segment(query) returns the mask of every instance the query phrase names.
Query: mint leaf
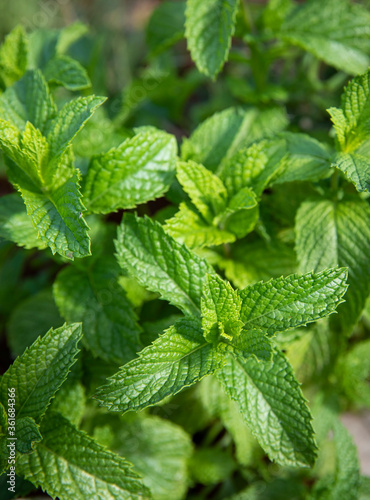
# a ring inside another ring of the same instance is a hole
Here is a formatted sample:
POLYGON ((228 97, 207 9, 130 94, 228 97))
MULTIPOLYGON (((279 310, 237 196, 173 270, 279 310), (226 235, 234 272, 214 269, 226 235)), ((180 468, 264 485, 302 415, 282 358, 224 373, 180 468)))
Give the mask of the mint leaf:
POLYGON ((279 108, 274 108, 264 111, 260 111, 255 108, 244 110, 240 108, 228 108, 212 116, 199 125, 188 139, 184 139, 181 150, 182 159, 187 160, 193 160, 203 165, 210 170, 215 171, 223 161, 235 154, 238 150, 262 138, 271 136, 287 127, 287 121, 285 113, 279 108))
POLYGON ((25 32, 22 26, 18 25, 6 36, 4 41, 0 47, 0 80, 6 88, 10 86, 22 77, 27 68, 28 54, 28 45, 25 32))
POLYGON ((303 272, 310 271, 316 272, 327 267, 338 265, 347 267, 349 289, 345 296, 346 302, 338 308, 340 324, 338 328, 349 333, 356 322, 365 305, 366 300, 370 292, 370 273, 368 263, 370 244, 370 210, 367 203, 355 197, 337 201, 318 199, 304 202, 299 208, 296 218, 296 246, 300 270, 303 272))
POLYGON ((278 36, 284 40, 303 48, 328 64, 351 74, 358 74, 366 71, 370 63, 369 55, 370 45, 370 34, 368 28, 370 20, 370 14, 366 8, 346 0, 327 0, 324 4, 318 0, 312 0, 293 10, 287 17, 282 26, 278 36))
POLYGON ((146 40, 150 50, 151 55, 157 55, 169 48, 184 37, 185 29, 185 15, 186 1, 180 1, 175 3, 168 1, 164 1, 156 7, 151 16, 146 31, 146 40))
POLYGON ((67 89, 72 91, 85 89, 91 86, 91 83, 88 75, 84 67, 77 61, 65 55, 57 55, 50 59, 43 69, 43 73, 46 80, 50 83, 63 86, 67 89))
POLYGON ((190 317, 180 320, 149 346, 139 353, 139 357, 128 363, 109 379, 109 384, 99 388, 95 396, 102 405, 106 406, 109 410, 125 412, 131 410, 139 410, 157 404, 168 396, 173 395, 219 369, 223 363, 223 356, 209 343, 203 337, 199 320, 190 317))
POLYGON ((38 233, 27 214, 26 207, 20 196, 18 194, 14 193, 0 197, 0 238, 15 242, 17 245, 25 247, 26 249, 37 248, 42 249, 46 246, 38 236, 38 233))
POLYGON ((80 97, 69 102, 60 110, 55 118, 49 122, 46 132, 46 136, 51 150, 51 155, 55 158, 60 158, 68 146, 97 108, 103 104, 106 98, 91 96, 80 97))
POLYGON ((54 297, 62 316, 69 322, 82 322, 84 326, 84 340, 89 349, 96 355, 108 361, 119 364, 126 362, 134 357, 139 348, 139 335, 140 329, 137 323, 137 318, 123 290, 118 283, 119 268, 116 262, 106 257, 97 260, 92 265, 80 268, 73 266, 66 267, 59 273, 53 288, 54 297))
POLYGON ((166 221, 165 231, 176 240, 186 244, 190 248, 199 248, 219 245, 225 243, 229 243, 235 241, 236 237, 233 233, 222 229, 205 221, 196 210, 186 203, 181 203, 179 207, 179 211, 170 219, 166 221))
POLYGON ((206 221, 212 223, 214 217, 224 210, 226 205, 228 195, 225 187, 220 179, 202 165, 192 161, 186 162, 179 162, 177 166, 177 177, 184 190, 206 221))
POLYGON ((344 91, 341 97, 341 108, 329 108, 328 111, 331 116, 337 136, 338 142, 343 152, 352 152, 363 142, 368 138, 368 133, 370 129, 370 71, 367 71, 365 74, 358 76, 350 81, 344 91))
POLYGON ((140 416, 135 419, 127 418, 114 435, 113 450, 129 460, 143 477, 143 482, 153 494, 153 498, 164 499, 168 498, 170 492, 171 500, 182 500, 187 490, 188 476, 187 463, 192 451, 192 444, 190 438, 181 427, 169 421, 151 415, 149 416, 140 416))
POLYGON ((40 442, 42 439, 38 426, 32 418, 28 417, 21 418, 17 418, 15 423, 17 440, 16 441, 16 450, 23 454, 32 452, 34 448, 36 443, 40 442))
POLYGON ((83 192, 88 209, 95 213, 108 213, 121 208, 132 208, 139 204, 159 197, 169 188, 174 178, 175 164, 177 148, 175 137, 162 131, 150 131, 140 132, 132 138, 126 140, 118 147, 95 157, 91 160, 83 186, 83 192))
POLYGON ((0 399, 5 405, 8 398, 8 388, 15 388, 16 400, 15 410, 18 418, 28 416, 38 422, 44 414, 52 398, 66 378, 78 352, 77 344, 81 337, 81 327, 78 323, 51 330, 43 337, 38 339, 19 357, 15 361, 0 379, 0 399))
POLYGON ((38 69, 33 71, 27 71, 24 76, 11 87, 6 90, 0 97, 0 117, 9 122, 20 130, 24 130, 26 126, 26 122, 30 122, 43 133, 49 120, 55 117, 56 113, 56 107, 53 101, 44 78, 38 69))
POLYGON ((73 500, 85 498, 103 498, 111 500, 118 498, 134 500, 135 499, 150 498, 150 493, 131 469, 132 465, 122 458, 110 452, 98 444, 83 432, 78 430, 63 417, 55 413, 50 413, 43 421, 40 429, 43 439, 34 452, 29 455, 24 455, 17 461, 17 472, 33 483, 36 487, 40 487, 53 497, 60 497, 66 500, 73 500))
POLYGON ((343 153, 337 155, 334 160, 333 166, 337 168, 344 173, 345 177, 355 185, 357 191, 361 192, 366 191, 370 192, 370 158, 357 153, 349 153, 347 154, 343 153))
MULTIPOLYGON (((78 178, 75 174, 53 192, 47 195, 40 191, 33 191, 20 187, 21 194, 27 207, 27 213, 31 217, 33 224, 37 227, 41 241, 49 246, 53 254, 57 252, 61 255, 72 260, 76 257, 84 257, 90 254, 90 240, 87 233, 88 226, 82 217, 82 213, 85 209, 81 202, 81 194, 79 190, 78 178)), ((66 155, 62 160, 70 165, 71 159, 66 155)))
POLYGON ((304 325, 331 314, 337 307, 347 289, 347 268, 335 268, 326 270, 316 274, 310 273, 300 276, 295 274, 290 276, 273 279, 265 283, 257 283, 238 292, 242 301, 241 312, 241 319, 248 329, 260 329, 271 335, 278 331, 282 331, 304 325))
POLYGON ((160 294, 162 298, 181 309, 186 314, 199 315, 201 293, 204 279, 207 273, 212 274, 213 270, 207 262, 194 254, 184 246, 179 244, 170 236, 165 233, 161 225, 146 218, 139 218, 129 214, 125 214, 117 235, 116 245, 117 257, 120 266, 137 279, 140 284, 149 290, 160 294))
POLYGON ((216 220, 224 229, 234 234, 239 238, 243 238, 247 234, 253 230, 257 222, 259 214, 259 210, 255 193, 249 187, 244 187, 235 195, 230 199, 224 212, 219 215, 216 220))
POLYGON ((252 357, 245 359, 239 356, 235 358, 230 355, 228 361, 218 373, 219 378, 230 397, 236 401, 245 420, 252 432, 271 459, 282 465, 297 466, 312 466, 316 457, 316 449, 311 422, 312 418, 298 383, 294 376, 292 369, 284 355, 280 351, 275 350, 272 362, 260 362, 252 357))
POLYGON ((227 59, 231 44, 231 38, 235 29, 236 16, 239 4, 238 0, 187 0, 186 15, 186 28, 185 33, 189 49, 193 60, 201 72, 214 79, 221 69, 227 59))
POLYGON ((203 336, 206 340, 214 344, 218 344, 218 342, 231 342, 239 337, 243 324, 240 319, 241 300, 236 291, 234 291, 230 284, 221 279, 218 275, 207 275, 206 279, 204 283, 201 305, 203 336))

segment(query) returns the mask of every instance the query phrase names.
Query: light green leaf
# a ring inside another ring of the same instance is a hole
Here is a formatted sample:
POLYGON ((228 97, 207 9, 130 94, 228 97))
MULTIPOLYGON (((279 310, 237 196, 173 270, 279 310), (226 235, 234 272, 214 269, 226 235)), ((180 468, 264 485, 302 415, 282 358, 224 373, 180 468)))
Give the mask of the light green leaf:
POLYGON ((242 330, 243 324, 240 320, 241 300, 236 291, 234 291, 230 284, 221 279, 218 275, 207 275, 204 283, 201 303, 202 325, 204 338, 209 342, 215 344, 222 342, 231 343, 238 338, 242 330))
POLYGON ((240 149, 233 155, 224 160, 220 169, 220 176, 224 183, 230 196, 235 195, 242 189, 248 187, 252 188, 257 195, 261 195, 263 191, 272 180, 279 174, 282 169, 280 162, 284 155, 285 151, 284 143, 282 139, 263 140, 248 147, 244 147, 240 149))
POLYGON ((159 293, 161 297, 179 308, 186 314, 199 315, 201 293, 205 276, 214 272, 208 263, 194 254, 186 247, 176 242, 172 237, 165 233, 161 225, 146 218, 138 218, 130 214, 125 214, 117 235, 116 245, 117 257, 120 266, 126 270, 138 280, 139 284, 154 292, 159 293))
POLYGON ((366 191, 370 192, 370 158, 357 153, 348 154, 342 153, 343 154, 338 154, 332 165, 342 171, 348 180, 353 183, 359 192, 366 191))
POLYGON ((0 97, 0 118, 9 122, 20 130, 24 130, 26 126, 26 122, 30 122, 43 133, 49 120, 55 117, 56 113, 56 107, 49 92, 46 81, 39 70, 27 71, 24 76, 11 87, 6 90, 0 97))
MULTIPOLYGON (((57 252, 61 255, 72 260, 76 257, 84 257, 90 254, 90 240, 87 233, 88 227, 81 213, 86 209, 82 204, 77 175, 74 175, 54 191, 46 194, 40 191, 33 191, 20 187, 20 191, 27 208, 27 212, 38 231, 42 242, 50 247, 53 254, 57 252)), ((66 155, 66 160, 69 164, 70 159, 67 159, 68 155, 66 155)))
POLYGON ((287 125, 287 119, 285 113, 279 108, 273 108, 264 111, 260 111, 255 108, 244 110, 240 108, 228 108, 212 116, 199 125, 189 138, 183 141, 181 152, 183 160, 193 160, 203 165, 210 170, 215 171, 221 163, 232 156, 240 149, 262 138, 271 136, 284 129, 287 125))
POLYGON ((300 388, 299 384, 295 378, 291 367, 285 357, 280 351, 275 350, 272 362, 260 362, 252 357, 248 359, 229 357, 228 361, 218 373, 219 378, 230 397, 236 401, 245 420, 262 447, 268 454, 271 459, 282 465, 297 466, 312 466, 316 457, 316 447, 311 424, 311 416, 300 388))
POLYGON ((62 326, 64 322, 59 313, 50 289, 47 289, 31 295, 23 301, 19 302, 12 312, 7 325, 7 336, 8 344, 14 357, 22 354, 38 337, 44 335, 52 327, 57 327, 62 326))
POLYGON ((238 0, 187 0, 185 32, 189 50, 192 58, 201 72, 214 79, 221 69, 227 59, 231 44, 231 39, 235 29, 236 16, 239 2, 238 0))
POLYGON ((179 207, 179 211, 170 219, 166 221, 165 231, 178 241, 184 243, 190 248, 200 248, 219 245, 225 243, 235 242, 236 236, 230 232, 226 231, 208 223, 187 203, 181 203, 179 207))
POLYGON ((63 29, 58 32, 58 35, 55 48, 55 51, 57 55, 65 54, 72 45, 79 40, 88 33, 88 26, 82 23, 77 21, 64 27, 63 29))
POLYGON ((348 270, 348 280, 349 288, 345 297, 346 302, 337 309, 339 314, 337 322, 339 330, 350 332, 357 321, 370 291, 370 271, 368 262, 370 251, 370 210, 368 204, 356 197, 337 201, 323 199, 306 201, 299 208, 296 218, 296 249, 301 272, 311 271, 316 272, 331 266, 346 266, 348 270))
POLYGON ((2 81, 6 88, 10 86, 22 77, 27 68, 28 54, 28 45, 25 32, 22 26, 18 25, 6 36, 4 41, 0 48, 0 81, 2 81))
POLYGON ((78 352, 77 344, 81 337, 81 325, 73 324, 50 331, 43 337, 38 339, 19 357, 15 361, 0 379, 0 398, 4 405, 8 397, 8 388, 15 388, 16 398, 15 412, 18 418, 28 416, 38 422, 45 412, 52 398, 66 378, 78 352))
POLYGON ((42 439, 38 426, 32 418, 28 417, 23 417, 21 418, 17 418, 15 423, 16 431, 16 442, 15 442, 17 451, 23 454, 27 453, 31 453, 35 448, 35 444, 41 441, 42 439))
POLYGON ((139 353, 139 357, 128 363, 109 379, 109 384, 99 388, 95 396, 102 405, 106 406, 109 410, 125 412, 131 410, 139 410, 157 404, 168 396, 173 395, 219 369, 223 363, 223 355, 204 339, 199 320, 187 317, 181 320, 174 325, 149 346, 139 353))
POLYGON ((175 138, 171 135, 163 132, 151 130, 140 132, 132 138, 126 140, 117 148, 112 149, 106 153, 93 157, 84 180, 83 191, 87 206, 90 211, 96 213, 108 213, 121 208, 132 208, 139 204, 159 197, 169 188, 174 178, 177 147, 175 138))
POLYGON ((341 97, 341 108, 329 108, 328 111, 331 116, 337 134, 337 138, 342 151, 347 152, 352 152, 363 142, 368 138, 370 127, 370 71, 352 79, 344 90, 344 92, 341 97))
POLYGON ((84 326, 84 341, 94 354, 113 363, 122 364, 132 359, 139 348, 139 337, 140 329, 137 323, 137 317, 123 290, 118 283, 119 267, 116 262, 105 256, 86 267, 69 266, 63 269, 58 275, 53 288, 54 298, 62 316, 69 322, 82 322, 84 326))
POLYGON ((285 153, 279 164, 280 166, 277 177, 273 179, 273 184, 298 181, 315 181, 328 176, 331 172, 330 165, 331 157, 324 145, 315 139, 307 135, 299 133, 284 132, 279 136, 284 142, 285 153))
POLYGON ((220 179, 202 165, 190 160, 187 162, 178 162, 177 167, 177 177, 184 190, 206 221, 212 224, 213 218, 225 209, 228 195, 225 187, 220 179))
POLYGON ((235 235, 239 238, 243 238, 247 234, 253 230, 258 220, 259 210, 255 193, 249 187, 243 187, 237 194, 232 197, 223 213, 216 219, 225 230, 235 235))
POLYGON ((60 158, 68 146, 87 121, 90 119, 95 110, 105 102, 106 98, 102 97, 89 96, 78 98, 68 102, 58 113, 56 117, 48 124, 46 134, 47 139, 50 146, 52 157, 60 158))
POLYGON ((330 314, 336 309, 347 289, 346 279, 348 270, 344 268, 333 268, 316 274, 310 273, 301 276, 295 275, 273 279, 265 283, 261 282, 250 286, 238 292, 242 300, 241 313, 241 318, 247 329, 260 329, 272 335, 276 332, 298 327, 317 320, 330 314))
POLYGON ((174 3, 169 1, 165 1, 158 5, 151 16, 146 31, 146 40, 152 55, 157 55, 173 45, 184 37, 185 29, 185 13, 186 3, 185 1, 181 1, 174 3))
POLYGON ((143 483, 151 490, 154 500, 182 500, 186 494, 188 480, 187 463, 192 451, 192 444, 190 438, 181 427, 167 420, 152 416, 141 416, 133 420, 128 418, 114 435, 113 450, 129 460, 143 477, 143 483))
POLYGON ((346 0, 326 0, 324 4, 319 0, 311 0, 293 10, 288 16, 282 26, 278 36, 284 40, 303 48, 328 64, 351 74, 358 74, 366 71, 370 63, 369 55, 370 51, 370 14, 366 8, 346 0))
POLYGON ((58 55, 49 60, 43 70, 44 75, 49 84, 50 83, 60 85, 71 91, 86 89, 91 86, 91 83, 88 75, 84 67, 76 60, 64 55, 58 55))
POLYGON ((0 197, 0 238, 15 242, 17 245, 25 247, 27 249, 35 248, 42 249, 46 246, 38 236, 38 233, 27 214, 26 207, 20 196, 18 194, 14 193, 0 197))
POLYGON ((103 498, 107 500, 125 499, 134 500, 149 499, 151 495, 139 478, 131 469, 132 465, 124 459, 114 454, 98 444, 83 432, 79 431, 63 417, 55 413, 50 413, 43 421, 40 429, 43 439, 34 452, 29 455, 21 456, 17 463, 17 472, 33 483, 37 487, 41 486, 49 495, 67 500, 85 500, 89 498, 103 498))

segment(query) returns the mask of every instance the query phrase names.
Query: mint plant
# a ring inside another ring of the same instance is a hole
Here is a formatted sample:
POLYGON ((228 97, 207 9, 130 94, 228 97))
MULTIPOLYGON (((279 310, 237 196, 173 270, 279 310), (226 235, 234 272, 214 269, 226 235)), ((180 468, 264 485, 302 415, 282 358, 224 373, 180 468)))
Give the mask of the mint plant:
POLYGON ((100 40, 79 22, 60 30, 37 30, 29 34, 19 25, 0 44, 0 223, 0 305, 4 352, 0 382, 0 483, 4 498, 24 498, 34 491, 60 500, 93 499, 304 499, 369 498, 369 479, 361 474, 356 446, 340 419, 341 412, 369 408, 370 242, 369 172, 370 88, 370 16, 367 6, 347 0, 298 3, 288 0, 270 0, 266 6, 247 1, 191 0, 161 3, 153 11, 147 23, 145 69, 135 68, 135 78, 117 93, 117 82, 101 79, 105 56, 99 56, 100 40))

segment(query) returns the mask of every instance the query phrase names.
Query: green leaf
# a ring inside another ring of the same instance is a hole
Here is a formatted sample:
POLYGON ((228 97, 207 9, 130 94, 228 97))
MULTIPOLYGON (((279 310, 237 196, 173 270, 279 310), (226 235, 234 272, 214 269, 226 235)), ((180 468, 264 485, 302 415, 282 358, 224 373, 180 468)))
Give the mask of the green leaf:
POLYGON ((6 36, 4 41, 0 48, 0 80, 4 83, 5 87, 9 87, 22 77, 27 68, 28 54, 28 45, 25 32, 22 26, 18 25, 6 36))
POLYGON ((210 170, 215 171, 221 163, 232 156, 240 149, 262 138, 271 136, 284 129, 287 125, 287 119, 285 113, 279 108, 274 108, 264 111, 260 111, 255 108, 244 110, 240 108, 228 108, 212 116, 199 125, 189 138, 183 141, 181 152, 183 160, 193 160, 203 165, 210 170))
POLYGON ((240 320, 241 300, 236 291, 234 291, 230 284, 221 279, 218 275, 207 275, 203 288, 203 293, 201 301, 202 325, 204 338, 209 342, 215 344, 222 342, 231 343, 238 338, 241 332, 243 325, 242 321, 240 320))
POLYGON ((337 136, 338 142, 343 152, 352 152, 363 142, 367 139, 370 128, 370 70, 364 74, 353 78, 348 84, 341 97, 341 108, 329 108, 328 111, 331 116, 337 136))
POLYGON ((342 171, 347 179, 354 184, 358 192, 366 191, 370 192, 370 158, 356 153, 347 154, 343 153, 342 154, 338 154, 332 165, 342 171))
POLYGON ((84 433, 78 430, 63 417, 55 413, 51 413, 44 419, 40 428, 43 440, 32 454, 21 456, 17 463, 17 472, 33 483, 37 487, 41 486, 49 495, 67 500, 84 500, 88 498, 103 498, 109 500, 120 498, 133 500, 137 499, 150 498, 150 493, 131 469, 130 463, 105 449, 84 433))
MULTIPOLYGON (((72 260, 76 257, 84 257, 90 254, 90 240, 87 233, 88 227, 81 214, 85 209, 81 202, 81 194, 79 190, 78 178, 75 174, 63 184, 52 192, 47 194, 40 191, 32 191, 26 188, 20 187, 20 191, 27 208, 27 213, 31 218, 33 223, 37 228, 42 242, 50 247, 53 254, 57 252, 61 255, 72 260)), ((66 163, 70 164, 71 158, 65 157, 66 163)))
POLYGON ((285 153, 283 157, 279 162, 280 168, 276 179, 273 179, 273 184, 298 181, 315 181, 328 176, 331 172, 330 166, 331 156, 322 143, 307 135, 299 133, 284 132, 279 136, 284 142, 285 153))
POLYGON ((249 187, 244 187, 235 195, 231 198, 224 212, 216 219, 225 230, 234 234, 239 238, 243 238, 247 234, 253 230, 258 220, 259 210, 255 193, 249 187))
POLYGON ((141 416, 135 420, 127 419, 114 436, 113 450, 129 460, 143 477, 143 483, 151 490, 154 500, 182 500, 186 494, 188 481, 187 462, 191 454, 192 446, 190 438, 181 427, 167 420, 152 416, 141 416))
POLYGON ((167 220, 165 228, 166 232, 178 241, 184 243, 190 248, 199 248, 219 245, 225 243, 229 243, 235 241, 236 237, 232 233, 219 228, 212 224, 210 224, 203 219, 198 212, 186 203, 180 203, 179 210, 171 219, 167 220))
POLYGON ((46 133, 47 140, 50 145, 51 154, 53 157, 60 158, 68 146, 87 121, 90 119, 95 110, 105 102, 106 98, 93 96, 80 97, 69 102, 59 111, 57 115, 48 125, 46 133))
POLYGON ((157 55, 173 45, 184 37, 185 29, 185 13, 186 3, 185 1, 181 1, 174 3, 169 1, 165 1, 158 5, 151 15, 146 31, 146 41, 152 55, 157 55))
POLYGON ((14 357, 22 354, 38 337, 44 335, 52 327, 62 326, 64 322, 59 313, 50 289, 46 289, 32 295, 17 304, 12 313, 7 324, 7 336, 8 344, 14 357))
POLYGON ((109 410, 125 412, 131 410, 137 410, 152 406, 160 402, 168 396, 176 394, 184 388, 192 385, 207 375, 213 373, 223 365, 223 355, 204 339, 199 320, 187 317, 181 320, 174 325, 149 346, 139 353, 139 357, 128 363, 109 379, 109 384, 99 388, 95 396, 102 405, 106 406, 109 410))
POLYGON ((370 15, 366 8, 346 0, 326 0, 324 4, 319 0, 311 0, 293 10, 288 16, 282 26, 278 36, 284 40, 296 45, 313 54, 320 59, 340 70, 353 74, 365 72, 370 64, 369 54, 370 50, 370 33, 369 29, 370 15))
POLYGON ((252 357, 246 359, 229 357, 228 361, 218 373, 219 378, 230 397, 236 401, 245 420, 252 432, 271 459, 282 465, 295 466, 312 466, 316 457, 316 449, 311 422, 311 416, 300 388, 299 384, 295 378, 291 367, 285 357, 280 351, 275 350, 272 362, 260 362, 252 357))
POLYGON ((356 197, 337 201, 318 199, 304 202, 299 208, 296 218, 296 249, 301 272, 311 271, 316 272, 331 266, 346 266, 348 270, 348 279, 349 289, 345 296, 346 302, 338 308, 338 327, 340 331, 351 331, 363 309, 367 298, 370 292, 370 272, 368 262, 370 247, 370 210, 368 204, 356 197))
POLYGON ((0 118, 4 119, 19 129, 24 130, 27 122, 30 122, 43 133, 49 120, 55 117, 56 113, 56 107, 49 92, 46 81, 38 69, 33 71, 27 71, 24 76, 11 87, 6 90, 0 97, 0 118))
POLYGON ((300 276, 295 274, 290 276, 273 279, 265 283, 261 282, 250 286, 238 292, 242 300, 241 313, 241 318, 247 329, 260 329, 272 335, 276 332, 298 327, 317 320, 330 314, 336 309, 347 289, 347 268, 335 268, 326 270, 316 274, 308 273, 300 276))
POLYGON ((223 161, 219 174, 227 189, 230 196, 235 195, 242 189, 247 187, 252 188, 257 195, 261 195, 263 191, 274 178, 280 173, 281 169, 280 162, 285 152, 284 144, 282 140, 263 140, 248 147, 244 147, 240 149, 234 154, 223 161))
POLYGON ((231 44, 231 39, 235 29, 236 16, 239 4, 238 0, 187 0, 185 33, 189 49, 193 60, 201 72, 214 79, 221 70, 224 64, 227 59, 231 44))
POLYGON ((16 400, 15 410, 18 418, 28 416, 38 422, 44 414, 52 398, 66 378, 78 352, 77 344, 81 337, 81 325, 74 324, 49 331, 44 337, 38 339, 19 357, 15 361, 0 379, 0 398, 4 405, 8 397, 8 388, 15 388, 16 400))
POLYGON ((26 207, 23 201, 19 195, 15 193, 0 197, 0 238, 15 242, 18 246, 22 246, 28 249, 35 248, 42 249, 46 247, 45 245, 38 236, 38 233, 27 214, 26 207))
POLYGON ((177 177, 184 190, 206 221, 212 224, 213 218, 225 209, 228 195, 225 187, 220 179, 202 165, 191 161, 187 162, 179 162, 177 166, 177 177))
POLYGON ((64 55, 58 55, 51 58, 43 69, 44 76, 48 82, 65 87, 67 89, 72 91, 85 89, 91 86, 91 82, 85 68, 76 60, 64 55))
POLYGON ((88 266, 79 268, 72 266, 64 268, 58 275, 53 288, 54 298, 62 316, 69 322, 82 322, 84 326, 84 341, 94 354, 113 363, 122 364, 132 359, 139 348, 139 337, 140 329, 137 323, 137 318, 123 290, 117 282, 119 275, 119 268, 116 262, 104 256, 88 266))
POLYGON ((139 204, 159 197, 169 188, 174 178, 177 147, 175 138, 171 135, 163 132, 150 130, 152 131, 140 132, 132 138, 126 140, 118 148, 114 148, 106 153, 93 157, 84 180, 83 191, 87 206, 90 211, 96 213, 108 213, 121 208, 132 208, 139 204))
POLYGON ((119 265, 137 279, 140 284, 149 290, 160 294, 162 298, 181 309, 186 314, 199 315, 201 293, 205 276, 214 272, 208 263, 194 254, 184 246, 179 244, 170 236, 165 233, 161 225, 146 218, 138 218, 131 214, 125 214, 117 235, 116 246, 119 265))
POLYGON ((27 453, 31 453, 35 448, 35 444, 41 441, 42 439, 38 426, 32 418, 28 417, 24 417, 22 418, 17 418, 15 423, 16 431, 16 442, 15 442, 17 451, 23 454, 27 453))
POLYGON ((226 451, 218 447, 212 446, 214 447, 204 447, 196 449, 189 462, 189 468, 193 482, 208 485, 214 485, 226 482, 229 476, 231 476, 235 469, 236 465, 229 451, 226 451))

